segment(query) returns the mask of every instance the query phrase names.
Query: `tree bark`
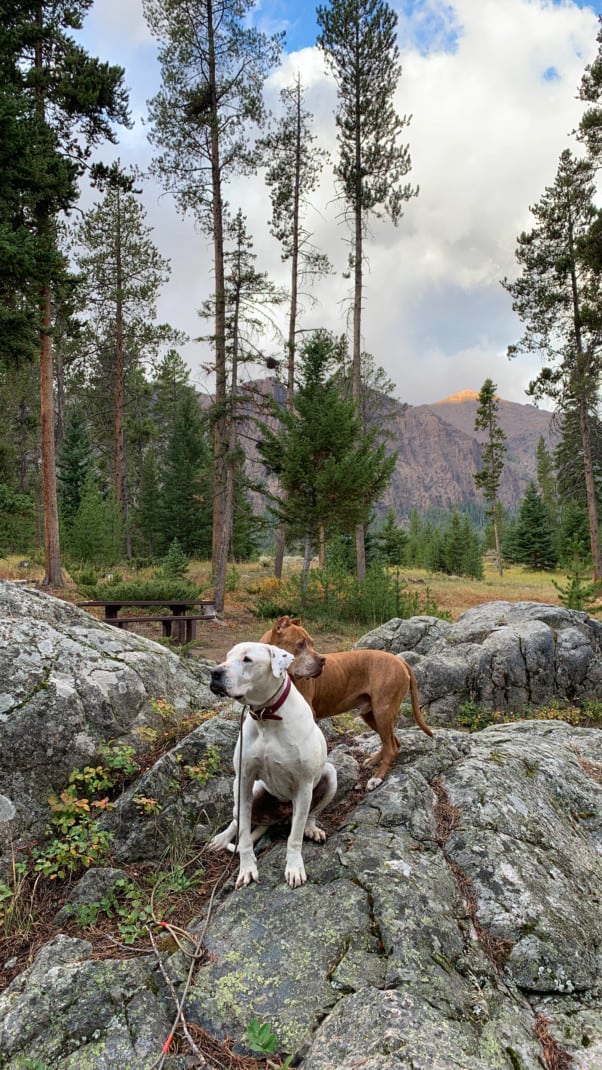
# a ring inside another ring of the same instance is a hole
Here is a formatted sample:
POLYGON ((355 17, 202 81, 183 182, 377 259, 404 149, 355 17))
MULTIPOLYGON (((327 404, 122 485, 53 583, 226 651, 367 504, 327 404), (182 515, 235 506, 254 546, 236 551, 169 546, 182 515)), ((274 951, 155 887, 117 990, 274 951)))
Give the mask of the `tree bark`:
POLYGON ((228 434, 226 410, 227 397, 226 342, 226 315, 222 183, 220 156, 218 98, 214 33, 214 17, 212 0, 206 0, 209 68, 209 85, 211 116, 211 154, 212 200, 215 288, 215 359, 214 456, 212 558, 215 588, 215 605, 218 612, 224 609, 227 557, 231 535, 233 482, 228 477, 228 434))
POLYGON ((593 455, 591 443, 590 424, 586 401, 582 396, 579 401, 579 419, 583 452, 583 457, 590 542, 594 580, 599 582, 602 578, 602 560, 600 548, 599 523, 596 496, 593 455))
POLYGON ((51 297, 49 288, 45 287, 42 294, 40 345, 40 402, 41 424, 42 477, 44 516, 45 572, 43 586, 64 587, 64 580, 61 568, 60 543, 56 478, 54 403, 53 376, 53 360, 51 332, 51 297))

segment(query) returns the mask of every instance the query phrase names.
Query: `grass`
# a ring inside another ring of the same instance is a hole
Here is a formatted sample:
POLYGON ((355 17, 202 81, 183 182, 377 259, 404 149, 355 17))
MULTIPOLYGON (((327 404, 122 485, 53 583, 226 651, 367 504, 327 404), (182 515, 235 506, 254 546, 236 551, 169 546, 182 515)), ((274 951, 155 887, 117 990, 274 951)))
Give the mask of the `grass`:
MULTIPOLYGON (((441 610, 446 610, 454 621, 469 608, 490 601, 505 600, 513 602, 526 600, 560 605, 559 594, 554 582, 563 585, 568 580, 564 571, 545 572, 529 570, 520 566, 507 566, 502 577, 498 574, 493 561, 486 559, 484 563, 484 579, 480 580, 431 572, 415 568, 401 569, 401 577, 411 590, 428 588, 433 599, 441 610)), ((253 610, 258 586, 273 579, 272 560, 264 556, 261 560, 238 563, 230 567, 225 600, 225 614, 253 610)), ((40 584, 44 576, 43 562, 33 559, 25 566, 23 555, 12 555, 0 559, 0 579, 40 584)), ((192 560, 189 565, 186 578, 211 595, 211 562, 192 560)), ((153 578, 156 570, 152 568, 133 570, 124 562, 110 571, 124 581, 131 579, 146 581, 153 578)), ((66 587, 52 592, 67 600, 76 601, 80 598, 78 589, 68 573, 64 570, 66 587)), ((283 579, 301 570, 301 557, 289 557, 285 559, 283 579)), ((340 622, 332 621, 331 626, 338 627, 340 622)))

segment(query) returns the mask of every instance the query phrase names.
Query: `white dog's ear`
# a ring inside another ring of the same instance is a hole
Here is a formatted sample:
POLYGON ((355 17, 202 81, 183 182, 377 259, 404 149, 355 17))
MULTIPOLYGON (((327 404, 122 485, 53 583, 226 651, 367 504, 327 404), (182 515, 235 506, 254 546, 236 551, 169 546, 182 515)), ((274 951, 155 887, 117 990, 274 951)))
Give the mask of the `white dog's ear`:
POLYGON ((280 678, 284 676, 289 666, 294 660, 294 655, 282 649, 272 645, 268 645, 268 649, 270 653, 272 670, 273 674, 276 678, 280 678))

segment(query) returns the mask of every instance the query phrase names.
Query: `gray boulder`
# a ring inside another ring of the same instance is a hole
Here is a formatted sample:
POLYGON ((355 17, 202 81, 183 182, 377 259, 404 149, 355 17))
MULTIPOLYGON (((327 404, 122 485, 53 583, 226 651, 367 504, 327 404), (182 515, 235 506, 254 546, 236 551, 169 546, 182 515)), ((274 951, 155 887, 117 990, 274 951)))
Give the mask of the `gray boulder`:
MULTIPOLYGON (((343 740, 330 752, 339 772, 338 804, 348 810, 325 844, 305 843, 306 885, 293 891, 284 883, 285 838, 275 830, 259 846, 259 884, 234 891, 235 865, 224 852, 221 884, 200 917, 192 918, 177 950, 162 942, 156 954, 116 951, 100 961, 66 912, 56 920, 57 934, 0 996, 0 1070, 39 1066, 47 1070, 149 1070, 157 1065, 175 1015, 174 995, 184 998, 186 1021, 248 1053, 247 1028, 253 1017, 270 1024, 280 1053, 293 1052, 299 1070, 535 1070, 572 1061, 571 1070, 598 1070, 602 1064, 602 732, 563 723, 525 720, 469 735, 444 726, 430 739, 415 728, 400 731, 400 759, 381 787, 364 797, 354 790, 359 766, 379 744, 373 732, 343 740), (204 951, 190 976, 190 950, 198 939, 204 951)), ((0 718, 1 821, 26 833, 37 826, 19 809, 28 804, 44 817, 44 795, 30 786, 37 772, 47 791, 60 789, 77 760, 85 764, 102 738, 135 739, 135 726, 153 721, 151 698, 164 697, 183 712, 215 705, 205 683, 208 667, 184 661, 160 646, 97 623, 73 607, 19 588, 6 592, 0 689, 11 698, 0 718), (90 745, 73 744, 78 732, 90 745)), ((424 617, 387 628, 415 661, 435 710, 447 684, 457 698, 469 679, 477 696, 559 695, 578 687, 579 698, 598 698, 599 625, 586 616, 552 607, 498 603, 464 615, 455 626, 424 617)), ((132 784, 105 819, 114 835, 113 866, 140 861, 167 865, 166 845, 187 835, 196 852, 231 815, 232 799, 231 759, 239 722, 227 705, 221 713, 195 729, 132 784), (158 811, 145 815, 135 796, 155 799, 158 811)), ((116 869, 88 874, 70 894, 71 905, 89 903, 120 876, 116 869)), ((160 1063, 171 1070, 205 1066, 198 1056, 179 1054, 160 1063)))
MULTIPOLYGON (((283 882, 285 842, 267 838, 259 857, 260 883, 234 892, 235 865, 209 910, 188 927, 192 939, 201 939, 204 952, 185 1000, 186 1020, 222 1040, 231 1037, 238 1052, 248 1052, 247 1027, 253 1017, 269 1023, 281 1053, 294 1051, 301 1070, 392 1070, 405 1065, 424 1070, 542 1070, 546 1065, 540 1040, 543 1028, 549 1044, 573 1057, 577 1070, 598 1070, 602 1051, 602 918, 599 899, 602 881, 602 733, 557 722, 527 722, 492 727, 472 735, 441 728, 432 741, 415 729, 401 731, 401 758, 383 785, 360 802, 323 846, 307 842, 304 853, 309 883, 294 891, 283 882)), ((16 1070, 35 1057, 51 1070, 103 1070, 118 1063, 128 1070, 150 1070, 174 1013, 172 993, 184 993, 191 963, 185 950, 160 952, 161 964, 147 955, 95 963, 85 942, 61 937, 45 947, 31 969, 14 980, 0 1000, 0 1067, 16 1070)), ((355 759, 361 761, 375 744, 368 733, 354 744, 355 759)), ((232 799, 218 788, 222 822, 228 819, 232 799)))
POLYGON ((207 709, 217 705, 208 688, 209 669, 206 663, 181 658, 164 646, 98 621, 83 610, 38 591, 14 583, 0 582, 0 791, 0 871, 9 846, 40 834, 49 819, 48 797, 65 786, 70 772, 94 761, 100 742, 121 741, 141 747, 137 730, 147 725, 158 726, 160 719, 150 702, 161 697, 173 706, 178 720, 193 709, 207 709))
POLYGON ((499 602, 486 603, 467 611, 454 624, 431 617, 415 617, 408 620, 394 619, 365 635, 356 644, 357 648, 382 649, 405 658, 414 667, 422 703, 432 724, 448 724, 466 701, 504 712, 540 706, 555 700, 579 704, 586 700, 602 700, 602 624, 583 612, 532 602, 499 602))

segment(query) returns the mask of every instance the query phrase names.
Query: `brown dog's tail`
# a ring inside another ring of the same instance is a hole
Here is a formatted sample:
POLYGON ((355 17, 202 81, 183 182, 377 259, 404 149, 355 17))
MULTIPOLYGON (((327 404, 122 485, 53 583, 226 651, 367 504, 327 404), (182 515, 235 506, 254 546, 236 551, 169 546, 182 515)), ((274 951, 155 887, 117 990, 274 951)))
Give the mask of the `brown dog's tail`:
POLYGON ((433 737, 433 732, 426 722, 423 715, 420 707, 418 689, 415 675, 411 666, 405 662, 409 674, 410 684, 410 690, 412 709, 414 718, 417 724, 428 736, 433 737))

